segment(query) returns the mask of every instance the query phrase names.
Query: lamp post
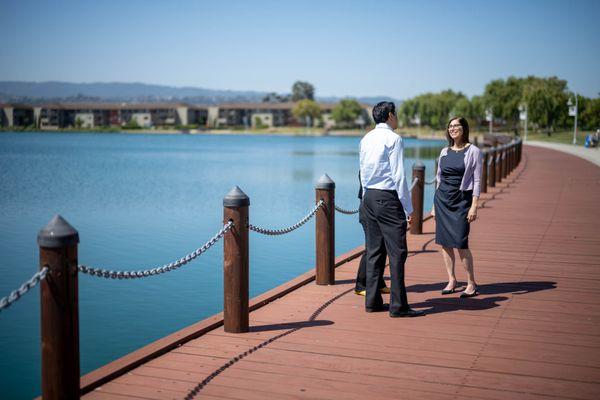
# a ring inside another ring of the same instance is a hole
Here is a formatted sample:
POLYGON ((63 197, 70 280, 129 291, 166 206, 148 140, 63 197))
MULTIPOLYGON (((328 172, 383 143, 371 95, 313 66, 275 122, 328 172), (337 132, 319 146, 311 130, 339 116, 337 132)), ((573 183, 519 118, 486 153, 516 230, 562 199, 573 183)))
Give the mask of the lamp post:
POLYGON ((576 144, 577 140, 576 139, 577 128, 578 110, 578 97, 577 93, 574 93, 575 97, 575 102, 574 106, 570 95, 567 104, 569 108, 569 116, 574 116, 574 124, 573 139, 572 144, 576 144))
POLYGON ((414 121, 418 126, 417 136, 420 137, 421 127, 421 122, 420 115, 418 112, 414 117, 414 121))
POLYGON ((527 104, 521 104, 519 107, 519 117, 521 121, 524 121, 524 141, 527 141, 527 132, 528 126, 527 128, 528 122, 528 111, 527 104))
POLYGON ((493 133, 493 111, 491 107, 485 110, 486 116, 486 120, 489 121, 489 134, 492 135, 493 133))

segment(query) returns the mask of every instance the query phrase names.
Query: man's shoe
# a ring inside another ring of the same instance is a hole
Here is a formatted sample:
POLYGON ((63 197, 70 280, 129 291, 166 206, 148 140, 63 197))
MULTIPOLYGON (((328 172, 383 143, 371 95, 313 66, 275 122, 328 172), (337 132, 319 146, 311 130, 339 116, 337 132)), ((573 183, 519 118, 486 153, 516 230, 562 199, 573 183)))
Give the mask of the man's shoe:
MULTIPOLYGON (((356 290, 355 288, 354 293, 357 295, 361 296, 365 296, 366 294, 366 290, 356 290)), ((383 294, 390 294, 390 289, 387 287, 382 287, 384 288, 379 289, 380 293, 383 294)))
POLYGON ((389 303, 388 305, 387 303, 380 306, 374 307, 365 307, 365 311, 369 313, 374 312, 379 312, 388 311, 389 309, 389 303))
POLYGON ((411 309, 409 307, 409 309, 401 311, 395 312, 390 312, 390 317, 394 318, 409 317, 415 317, 424 315, 423 311, 411 309))

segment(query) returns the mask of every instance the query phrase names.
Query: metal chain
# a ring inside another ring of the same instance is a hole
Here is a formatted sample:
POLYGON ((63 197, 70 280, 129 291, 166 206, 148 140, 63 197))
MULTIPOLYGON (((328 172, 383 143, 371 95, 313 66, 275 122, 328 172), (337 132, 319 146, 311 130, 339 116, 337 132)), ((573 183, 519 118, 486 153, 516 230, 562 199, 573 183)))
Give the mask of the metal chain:
POLYGON ((229 221, 220 231, 205 244, 199 248, 178 260, 162 266, 150 269, 134 271, 119 271, 109 270, 82 265, 78 265, 78 270, 83 273, 105 278, 118 279, 133 279, 146 277, 160 274, 174 270, 190 262, 205 252, 223 237, 233 226, 233 221, 229 221))
POLYGON ((438 178, 433 177, 435 178, 430 179, 432 180, 426 181, 425 182, 426 185, 430 185, 436 183, 437 179, 438 178))
POLYGON ((415 177, 409 189, 409 191, 413 191, 411 190, 415 187, 419 180, 418 177, 415 177))
POLYGON ((355 214, 359 212, 359 208, 358 208, 354 210, 350 210, 344 209, 335 205, 335 210, 343 214, 350 215, 355 214))
POLYGON ((273 236, 286 234, 291 232, 297 229, 303 225, 308 221, 314 216, 318 209, 324 205, 324 201, 321 199, 310 212, 309 214, 302 219, 297 223, 289 227, 280 229, 269 229, 257 227, 251 224, 248 225, 249 229, 258 233, 266 235, 271 235, 273 236))
POLYGON ((0 300, 0 311, 9 307, 13 303, 18 300, 29 291, 45 278, 48 272, 48 267, 44 266, 41 270, 34 274, 31 279, 30 279, 19 287, 19 288, 13 291, 7 296, 1 299, 0 300))

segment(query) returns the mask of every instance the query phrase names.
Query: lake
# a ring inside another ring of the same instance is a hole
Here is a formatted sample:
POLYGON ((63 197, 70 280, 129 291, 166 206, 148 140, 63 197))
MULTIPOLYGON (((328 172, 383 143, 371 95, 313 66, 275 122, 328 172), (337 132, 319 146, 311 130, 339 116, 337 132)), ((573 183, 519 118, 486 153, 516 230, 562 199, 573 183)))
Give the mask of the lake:
MULTIPOLYGON (((261 227, 278 228, 294 224, 314 206, 314 183, 325 172, 336 182, 336 205, 348 209, 358 208, 358 137, 312 137, 229 135, 158 135, 106 133, 10 133, 0 133, 0 285, 0 297, 6 296, 38 270, 37 232, 56 214, 60 214, 80 232, 79 263, 108 269, 127 270, 160 266, 179 258, 205 243, 222 227, 222 198, 237 184, 250 198, 250 223, 261 227)), ((79 274, 79 292, 81 374, 86 373, 144 345, 222 310, 222 241, 195 261, 173 272, 138 280, 108 280, 79 274)), ((0 392, 3 398, 30 398, 40 393, 40 336, 39 291, 38 287, 0 314, 0 392)), ((254 297, 315 267, 314 220, 288 235, 269 237, 250 232, 250 296, 254 297)), ((434 159, 445 142, 420 140, 408 138, 405 142, 405 166, 410 180, 410 167, 418 158, 426 164, 426 180, 433 178, 434 159)), ((364 239, 357 215, 348 216, 336 213, 336 255, 342 254, 362 244, 364 239)), ((431 209, 433 190, 428 184, 425 194, 425 210, 431 209)))

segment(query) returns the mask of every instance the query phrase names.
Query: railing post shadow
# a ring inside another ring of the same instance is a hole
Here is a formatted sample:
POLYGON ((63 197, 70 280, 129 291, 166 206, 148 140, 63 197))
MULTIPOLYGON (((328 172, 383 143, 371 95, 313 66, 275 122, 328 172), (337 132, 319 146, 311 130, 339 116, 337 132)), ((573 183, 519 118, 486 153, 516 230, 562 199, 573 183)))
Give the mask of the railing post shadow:
POLYGON ((237 333, 248 332, 249 327, 249 211, 250 199, 237 185, 223 198, 224 214, 224 225, 233 220, 233 225, 230 231, 225 234, 224 241, 223 271, 224 275, 224 332, 237 333))
POLYGON ((324 203, 323 206, 319 208, 316 214, 316 232, 315 236, 316 244, 316 285, 333 285, 335 282, 335 183, 326 173, 316 182, 316 203, 323 199, 324 203))
POLYGON ((425 165, 419 161, 412 166, 412 182, 416 179, 418 180, 412 190, 411 196, 412 200, 413 212, 411 216, 411 221, 410 234, 422 234, 424 199, 425 175, 425 165))
POLYGON ((487 193, 488 168, 488 152, 489 151, 485 150, 482 153, 482 166, 481 187, 481 193, 487 193))
POLYGON ((65 220, 57 214, 38 234, 37 239, 40 257, 40 270, 47 266, 48 270, 46 277, 40 284, 41 318, 42 394, 43 400, 76 399, 80 398, 80 364, 79 341, 78 298, 78 259, 77 252, 79 240, 78 232, 65 220))

